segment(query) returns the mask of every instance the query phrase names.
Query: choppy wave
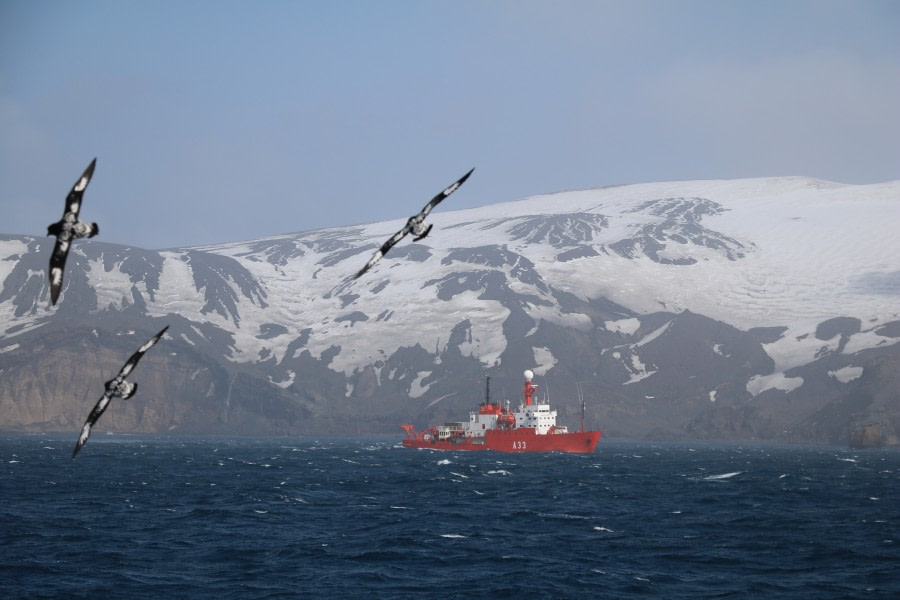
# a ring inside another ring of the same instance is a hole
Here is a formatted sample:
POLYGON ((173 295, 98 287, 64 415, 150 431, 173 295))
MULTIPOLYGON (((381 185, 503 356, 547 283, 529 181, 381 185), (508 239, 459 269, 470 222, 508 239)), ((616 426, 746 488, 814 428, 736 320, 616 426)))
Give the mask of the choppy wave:
POLYGON ((900 452, 851 453, 830 449, 790 448, 733 448, 603 444, 593 455, 452 453, 443 459, 382 442, 139 438, 90 444, 73 462, 69 457, 72 440, 47 436, 0 436, 0 577, 4 598, 64 597, 193 598, 388 598, 438 595, 443 598, 503 597, 678 598, 892 598, 900 596, 900 529, 896 491, 900 482, 900 452))

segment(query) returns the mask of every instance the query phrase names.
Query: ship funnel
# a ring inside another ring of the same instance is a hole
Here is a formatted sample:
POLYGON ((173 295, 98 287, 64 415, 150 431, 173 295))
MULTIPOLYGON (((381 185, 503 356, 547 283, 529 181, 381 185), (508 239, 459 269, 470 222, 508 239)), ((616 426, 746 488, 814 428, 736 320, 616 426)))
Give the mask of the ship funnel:
POLYGON ((531 381, 533 379, 534 375, 533 371, 531 370, 525 370, 524 372, 524 376, 527 381, 531 381))

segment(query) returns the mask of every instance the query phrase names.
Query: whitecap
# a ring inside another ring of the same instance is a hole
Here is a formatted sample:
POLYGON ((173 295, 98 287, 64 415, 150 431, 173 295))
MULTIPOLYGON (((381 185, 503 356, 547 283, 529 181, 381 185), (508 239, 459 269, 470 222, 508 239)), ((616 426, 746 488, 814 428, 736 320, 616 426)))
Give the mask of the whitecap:
POLYGON ((614 533, 614 531, 605 527, 601 526, 596 526, 592 528, 596 531, 599 531, 611 533, 614 533))
POLYGON ((578 520, 585 520, 591 518, 586 516, 567 514, 569 513, 546 513, 540 512, 536 514, 540 517, 545 517, 565 519, 578 520))
POLYGON ((467 536, 459 534, 441 534, 440 538, 441 537, 443 538, 458 539, 465 539, 468 537, 467 536))
POLYGON ((439 461, 436 463, 439 465, 447 465, 451 464, 451 461, 447 459, 443 459, 439 461))
POLYGON ((731 472, 718 475, 713 475, 705 477, 704 480, 709 481, 717 481, 729 479, 742 473, 740 472, 731 472))
POLYGON ((455 472, 451 472, 451 474, 464 479, 469 478, 466 475, 455 472))
POLYGON ((511 475, 511 473, 505 470, 500 469, 502 470, 493 470, 487 471, 486 475, 496 475, 507 476, 511 475))

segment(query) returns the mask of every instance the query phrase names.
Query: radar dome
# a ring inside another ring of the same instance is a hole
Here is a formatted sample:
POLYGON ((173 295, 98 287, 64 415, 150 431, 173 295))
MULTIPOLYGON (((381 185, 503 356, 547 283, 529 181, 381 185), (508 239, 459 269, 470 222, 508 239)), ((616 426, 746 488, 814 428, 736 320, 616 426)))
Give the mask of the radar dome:
POLYGON ((533 379, 534 375, 533 371, 531 370, 527 370, 525 371, 524 372, 524 376, 527 381, 531 381, 533 379))

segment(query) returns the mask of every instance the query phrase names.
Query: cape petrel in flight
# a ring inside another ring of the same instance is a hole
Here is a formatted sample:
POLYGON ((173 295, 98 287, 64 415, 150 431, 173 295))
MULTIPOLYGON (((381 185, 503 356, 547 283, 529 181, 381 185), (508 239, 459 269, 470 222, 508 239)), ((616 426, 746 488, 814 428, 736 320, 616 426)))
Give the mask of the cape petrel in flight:
POLYGON ((92 427, 104 412, 112 398, 116 397, 126 400, 133 396, 136 392, 138 384, 127 382, 126 378, 136 366, 143 355, 161 338, 168 328, 167 326, 137 350, 127 361, 115 378, 105 383, 105 392, 96 404, 87 419, 72 454, 73 459, 88 440, 92 427))
POLYGON ((414 241, 419 241, 427 236, 433 225, 425 225, 424 221, 433 208, 455 191, 467 180, 474 170, 474 168, 467 173, 436 196, 416 215, 410 217, 404 227, 385 242, 373 255, 363 268, 353 278, 358 279, 373 266, 395 245, 404 237, 411 232, 414 236, 414 241))
POLYGON ((83 194, 92 176, 96 162, 96 157, 76 182, 69 193, 66 201, 65 212, 61 220, 48 226, 47 235, 54 235, 57 239, 50 260, 50 270, 51 302, 55 305, 61 292, 65 264, 71 243, 75 239, 86 237, 93 237, 99 233, 98 223, 88 223, 78 220, 83 194))

